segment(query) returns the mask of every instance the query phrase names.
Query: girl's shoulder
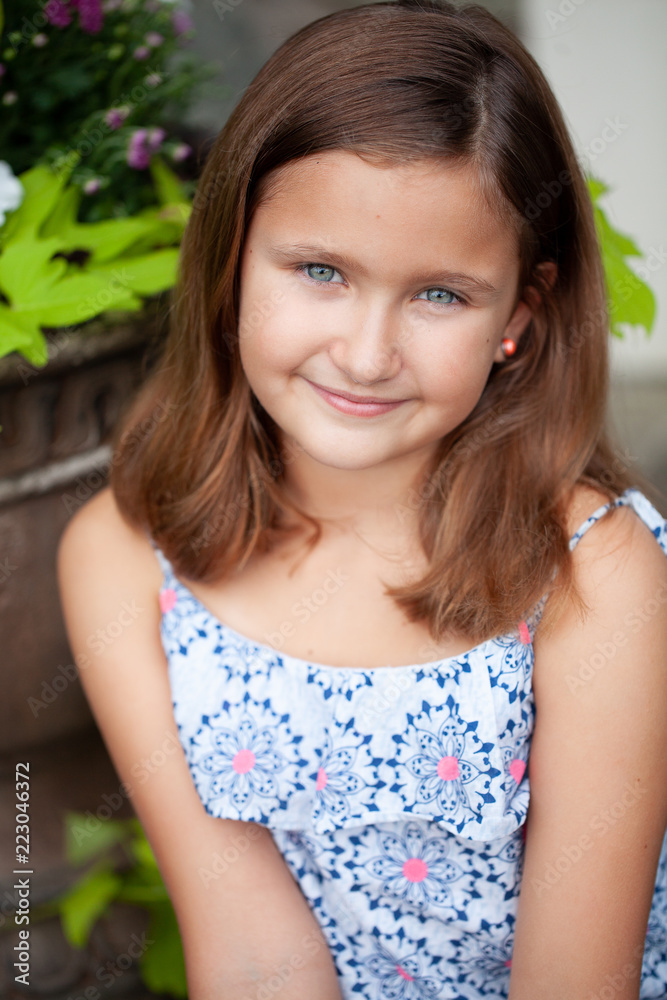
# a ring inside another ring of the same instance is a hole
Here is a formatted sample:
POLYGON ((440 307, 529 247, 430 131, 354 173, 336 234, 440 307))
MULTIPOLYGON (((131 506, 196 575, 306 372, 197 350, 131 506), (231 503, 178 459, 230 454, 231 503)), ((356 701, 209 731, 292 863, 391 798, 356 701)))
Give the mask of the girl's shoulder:
POLYGON ((611 500, 600 490, 584 484, 578 484, 573 491, 566 515, 567 526, 575 567, 575 573, 579 572, 580 568, 602 559, 616 563, 630 559, 637 564, 645 562, 654 565, 659 571, 665 571, 667 565, 665 544, 667 540, 667 525, 664 519, 639 490, 632 488, 615 500, 611 500))
POLYGON ((578 530, 595 511, 609 502, 608 497, 600 490, 585 484, 577 484, 574 489, 570 498, 566 514, 569 537, 573 537, 578 530))
POLYGON ((107 486, 98 492, 76 512, 66 526, 59 542, 57 558, 59 586, 63 603, 69 598, 74 602, 83 604, 94 599, 99 608, 106 600, 110 608, 127 593, 148 612, 145 621, 158 613, 157 597, 162 577, 161 569, 148 535, 130 525, 122 515, 118 507, 111 487, 107 486))
MULTIPOLYGON (((581 484, 573 492, 566 518, 572 553, 573 587, 572 596, 561 605, 557 618, 548 618, 547 628, 543 630, 542 649, 557 648, 577 636, 579 641, 586 641, 585 635, 603 631, 616 632, 618 623, 627 621, 644 606, 655 607, 653 627, 659 629, 661 620, 667 621, 667 522, 639 490, 631 489, 612 502, 602 491, 581 484)), ((641 641, 647 642, 650 629, 646 629, 641 641)))

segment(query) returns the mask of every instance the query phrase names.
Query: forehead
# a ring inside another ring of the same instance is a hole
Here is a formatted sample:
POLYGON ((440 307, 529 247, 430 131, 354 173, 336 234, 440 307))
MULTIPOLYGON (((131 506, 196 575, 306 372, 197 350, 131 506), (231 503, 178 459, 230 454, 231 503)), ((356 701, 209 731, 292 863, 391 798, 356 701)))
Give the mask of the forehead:
POLYGON ((344 150, 331 150, 290 161, 262 179, 259 198, 250 229, 261 229, 267 235, 298 241, 314 237, 331 244, 332 249, 353 251, 357 249, 384 250, 397 259, 407 254, 423 259, 425 266, 452 263, 485 264, 499 274, 518 263, 519 247, 518 228, 510 222, 506 206, 494 207, 477 169, 468 163, 429 158, 395 164, 344 150))

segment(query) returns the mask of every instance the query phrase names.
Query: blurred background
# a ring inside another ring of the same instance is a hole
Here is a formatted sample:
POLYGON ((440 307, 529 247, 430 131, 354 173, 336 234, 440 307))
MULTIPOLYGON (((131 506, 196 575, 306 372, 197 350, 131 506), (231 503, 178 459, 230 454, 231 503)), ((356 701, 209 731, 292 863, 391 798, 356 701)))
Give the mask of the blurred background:
MULTIPOLYGON (((97 989, 97 996, 148 996, 133 965, 119 967, 117 957, 126 953, 132 918, 126 915, 97 927, 87 950, 72 949, 54 919, 34 926, 31 987, 16 986, 12 966, 15 935, 9 932, 16 898, 13 887, 14 767, 18 760, 31 762, 32 903, 44 907, 75 878, 63 846, 63 817, 69 809, 88 816, 91 822, 131 815, 76 680, 60 614, 53 562, 60 532, 75 509, 105 483, 103 464, 107 437, 115 419, 142 376, 147 339, 130 323, 107 338, 105 367, 94 370, 86 348, 69 342, 56 351, 46 374, 35 371, 27 378, 16 355, 0 360, 0 558, 0 640, 4 702, 0 709, 0 925, 0 975, 0 997, 38 996, 61 1000, 83 997, 85 987, 97 989), (114 977, 103 982, 99 970, 116 961, 114 977), (56 388, 55 375, 67 364, 66 382, 56 388)), ((638 327, 613 342, 613 389, 609 416, 623 462, 634 463, 657 489, 667 494, 667 201, 663 193, 667 167, 667 62, 664 58, 667 6, 664 0, 635 0, 630 9, 624 0, 488 0, 483 4, 517 33, 544 71, 563 109, 583 167, 610 187, 600 203, 614 227, 632 237, 644 256, 627 261, 651 286, 657 301, 657 317, 651 337, 638 327)), ((212 140, 262 64, 291 33, 320 16, 358 4, 331 0, 192 0, 188 9, 195 30, 188 45, 197 58, 214 64, 218 91, 198 99, 190 110, 182 137, 191 145, 190 177, 197 178, 212 140)), ((155 333, 162 321, 148 312, 141 322, 155 333)), ((667 502, 656 493, 652 499, 667 516, 667 502)))

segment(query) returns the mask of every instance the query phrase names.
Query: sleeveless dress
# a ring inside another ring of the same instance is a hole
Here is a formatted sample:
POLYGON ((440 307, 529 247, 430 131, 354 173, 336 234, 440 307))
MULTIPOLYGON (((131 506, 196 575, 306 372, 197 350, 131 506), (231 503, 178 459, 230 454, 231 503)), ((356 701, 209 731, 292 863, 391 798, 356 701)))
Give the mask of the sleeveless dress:
MULTIPOLYGON (((299 659, 241 635, 215 618, 174 574, 171 564, 152 542, 165 575, 160 595, 161 629, 179 735, 198 794, 210 815, 266 825, 310 906, 329 945, 344 1000, 482 1000, 507 1000, 514 927, 521 881, 524 827, 529 801, 529 755, 534 716, 532 685, 533 637, 545 600, 510 634, 490 639, 462 654, 429 663, 364 669, 328 666, 299 659)), ((640 998, 667 998, 667 837, 662 848, 645 944, 640 998)), ((613 503, 632 506, 667 555, 667 523, 638 489, 630 489, 613 503)), ((545 874, 545 889, 556 883, 574 862, 565 851, 545 874)), ((631 610, 619 627, 629 634, 651 608, 631 610)), ((596 669, 592 661, 572 670, 572 684, 585 683, 596 669)), ((598 509, 572 537, 570 548, 613 504, 598 509)), ((590 839, 603 835, 612 819, 601 815, 591 821, 590 839)))

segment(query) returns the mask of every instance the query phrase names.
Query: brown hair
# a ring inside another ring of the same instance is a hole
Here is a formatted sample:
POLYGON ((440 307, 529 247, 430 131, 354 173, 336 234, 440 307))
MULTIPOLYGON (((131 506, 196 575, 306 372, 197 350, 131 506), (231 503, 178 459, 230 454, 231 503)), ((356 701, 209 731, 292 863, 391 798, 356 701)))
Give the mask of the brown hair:
POLYGON ((585 481, 613 498, 631 482, 602 434, 608 372, 606 291, 590 198, 559 107, 537 64, 511 32, 482 7, 427 0, 370 3, 320 18, 290 37, 264 65, 239 102, 208 155, 183 241, 168 335, 160 363, 139 393, 115 442, 111 482, 121 513, 132 523, 147 529, 183 577, 213 582, 244 565, 253 552, 268 552, 282 533, 287 511, 313 526, 312 545, 319 539, 319 524, 292 504, 282 485, 289 454, 281 453, 276 426, 253 396, 240 363, 238 346, 239 260, 246 229, 267 188, 271 173, 294 158, 340 148, 396 164, 431 157, 475 166, 488 200, 515 224, 520 250, 519 296, 529 283, 543 298, 511 361, 493 367, 481 398, 471 415, 439 443, 437 456, 413 500, 430 569, 417 583, 386 589, 411 620, 426 620, 436 641, 452 629, 480 640, 513 629, 557 578, 559 595, 574 591, 565 517, 573 486, 585 481), (550 288, 535 268, 546 260, 557 264, 556 283, 550 288), (150 422, 157 407, 171 411, 171 419, 150 422), (132 432, 148 419, 150 434, 132 432))

